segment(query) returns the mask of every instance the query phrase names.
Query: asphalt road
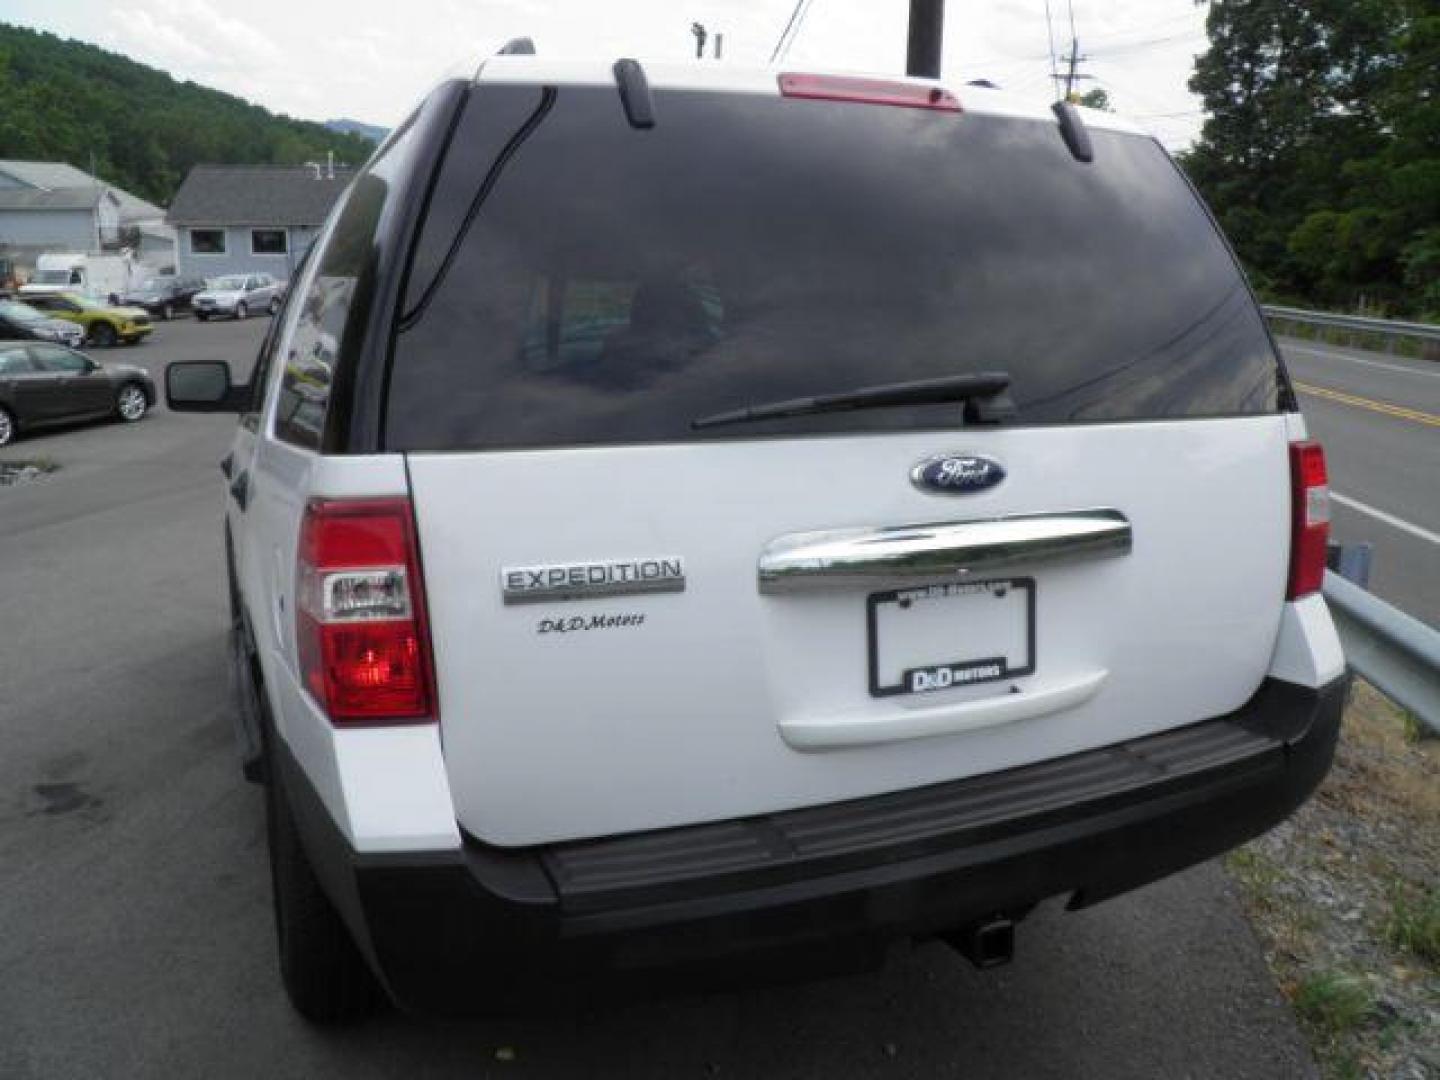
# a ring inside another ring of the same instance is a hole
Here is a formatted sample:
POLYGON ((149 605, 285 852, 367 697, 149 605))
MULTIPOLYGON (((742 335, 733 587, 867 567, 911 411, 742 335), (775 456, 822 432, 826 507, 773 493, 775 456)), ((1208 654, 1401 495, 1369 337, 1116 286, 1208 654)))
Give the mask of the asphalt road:
MULTIPOLYGON (((284 1003, 274 960, 260 793, 242 781, 233 758, 224 653, 218 462, 234 422, 226 417, 176 416, 160 411, 136 426, 99 425, 27 438, 0 454, 0 460, 47 456, 62 468, 46 482, 0 491, 0 734, 0 1078, 78 1077, 825 1077, 1309 1077, 1314 1067, 1224 875, 1212 864, 1080 914, 1044 907, 1020 928, 1018 957, 1011 967, 982 974, 939 944, 916 948, 881 973, 785 989, 765 989, 640 1005, 597 1004, 592 1010, 520 1021, 445 1023, 391 1016, 358 1030, 326 1034, 306 1027, 284 1003)), ((178 358, 250 358, 265 324, 161 326, 154 341, 118 355, 153 367, 178 358)))
POLYGON ((1325 445, 1332 491, 1333 539, 1342 543, 1372 542, 1375 551, 1370 589, 1387 601, 1436 627, 1440 627, 1440 364, 1288 340, 1282 344, 1292 376, 1296 380, 1309 431, 1325 445))

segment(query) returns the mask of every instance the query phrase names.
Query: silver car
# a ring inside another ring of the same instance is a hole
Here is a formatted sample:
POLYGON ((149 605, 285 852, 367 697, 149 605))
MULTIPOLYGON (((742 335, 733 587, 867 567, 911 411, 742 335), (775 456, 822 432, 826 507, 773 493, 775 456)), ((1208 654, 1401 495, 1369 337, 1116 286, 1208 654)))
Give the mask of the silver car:
POLYGON ((208 280, 205 289, 194 296, 192 306, 196 317, 202 321, 215 317, 244 319, 253 313, 263 312, 272 315, 279 309, 284 289, 283 283, 264 273, 228 275, 208 280))
POLYGON ((65 320, 50 318, 29 304, 14 300, 0 299, 0 338, 29 339, 54 342, 72 348, 77 348, 84 342, 85 330, 80 325, 65 320))

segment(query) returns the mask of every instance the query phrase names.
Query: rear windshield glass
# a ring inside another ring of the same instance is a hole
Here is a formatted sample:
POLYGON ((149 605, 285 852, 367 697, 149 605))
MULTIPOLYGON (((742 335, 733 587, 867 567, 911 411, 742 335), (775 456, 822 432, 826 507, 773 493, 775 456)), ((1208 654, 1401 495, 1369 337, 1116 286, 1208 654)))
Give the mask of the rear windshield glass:
POLYGON ((1166 154, 1148 138, 1093 130, 1094 164, 1074 160, 1053 123, 763 96, 656 92, 654 129, 631 129, 614 89, 493 87, 477 90, 460 122, 418 249, 392 364, 386 443, 396 449, 502 448, 954 426, 961 422, 958 405, 883 409, 693 431, 694 418, 749 405, 901 381, 985 371, 1008 372, 1020 424, 1256 414, 1278 409, 1277 360, 1245 282, 1208 217, 1166 154))

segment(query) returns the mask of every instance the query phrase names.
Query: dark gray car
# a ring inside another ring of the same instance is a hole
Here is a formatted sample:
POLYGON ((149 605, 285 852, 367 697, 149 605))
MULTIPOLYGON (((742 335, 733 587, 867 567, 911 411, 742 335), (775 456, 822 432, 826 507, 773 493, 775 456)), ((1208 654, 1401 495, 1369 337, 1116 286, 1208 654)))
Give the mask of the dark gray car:
POLYGON ((144 369, 128 364, 102 364, 77 351, 51 344, 33 341, 0 341, 0 446, 11 443, 23 430, 93 418, 112 417, 128 423, 141 420, 156 400, 154 383, 144 369))
POLYGON ((122 295, 121 300, 122 305, 141 308, 155 318, 169 321, 179 313, 191 311, 193 297, 205 288, 205 282, 198 278, 183 278, 170 275, 160 275, 148 278, 122 295))

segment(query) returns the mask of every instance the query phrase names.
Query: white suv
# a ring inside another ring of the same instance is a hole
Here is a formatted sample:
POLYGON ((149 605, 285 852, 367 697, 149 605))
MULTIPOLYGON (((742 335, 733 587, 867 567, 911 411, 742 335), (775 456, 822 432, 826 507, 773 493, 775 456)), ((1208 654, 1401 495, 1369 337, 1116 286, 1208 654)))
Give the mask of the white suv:
POLYGON ((1222 852, 1285 818, 1327 771, 1343 705, 1346 666, 1319 590, 1327 533, 1325 472, 1253 296, 1215 224, 1162 147, 1114 115, 1035 107, 984 87, 693 66, 569 65, 501 56, 469 80, 444 83, 387 140, 342 196, 242 386, 219 364, 173 364, 166 375, 171 408, 242 412, 230 456, 226 537, 246 773, 266 780, 278 935, 285 984, 299 1010, 318 1021, 353 1018, 386 994, 409 1009, 449 1012, 512 1008, 592 977, 650 989, 679 976, 786 975, 873 963, 892 942, 942 935, 981 965, 1008 958, 1016 922, 1046 896, 1088 905, 1222 852))

